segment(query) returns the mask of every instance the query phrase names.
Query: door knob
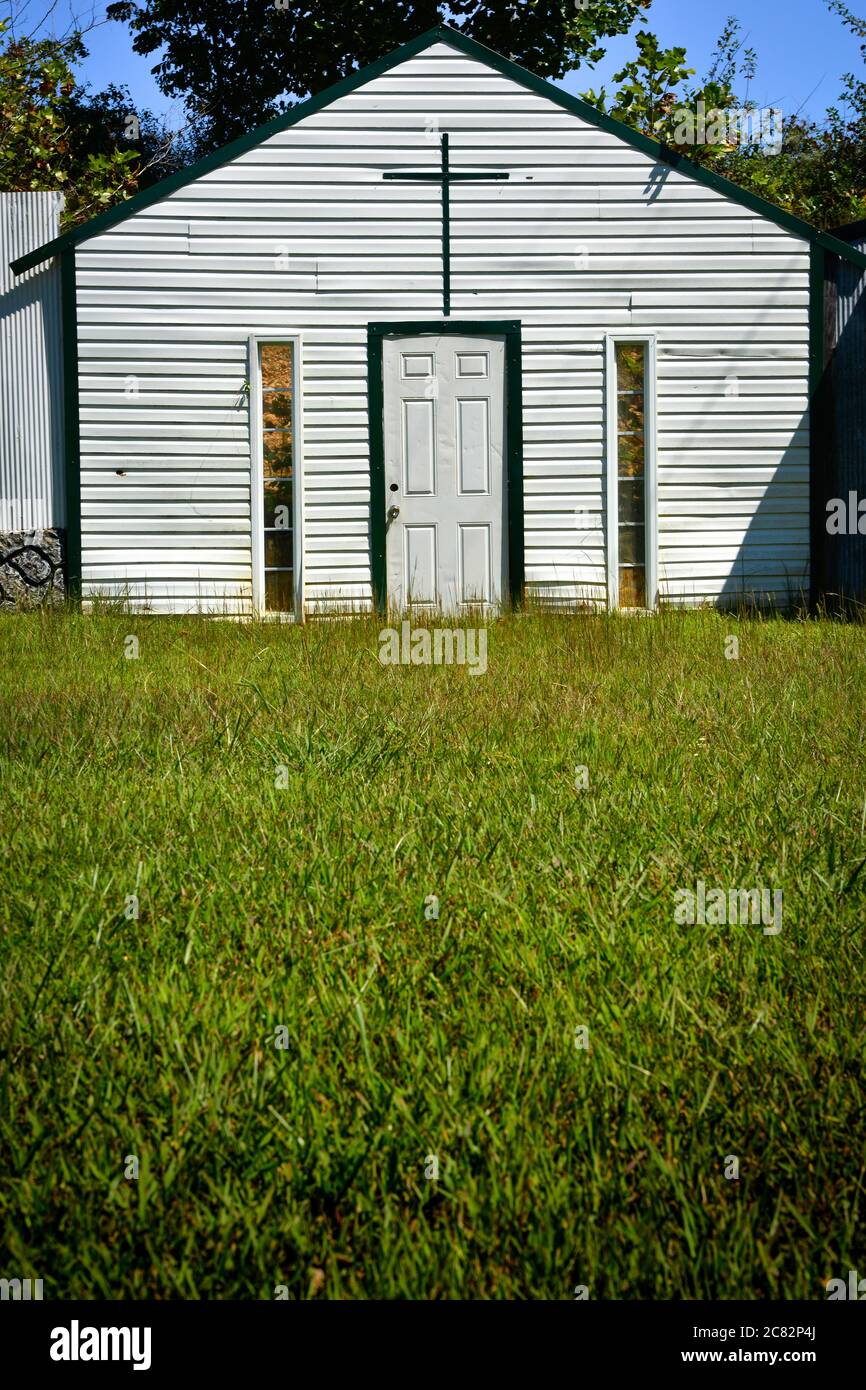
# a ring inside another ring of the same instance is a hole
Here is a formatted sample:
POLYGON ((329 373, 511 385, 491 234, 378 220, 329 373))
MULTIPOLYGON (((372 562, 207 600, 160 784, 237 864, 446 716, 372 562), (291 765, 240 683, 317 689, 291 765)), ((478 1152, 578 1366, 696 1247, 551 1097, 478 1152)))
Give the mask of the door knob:
POLYGON ((388 510, 387 515, 387 519, 389 522, 394 520, 399 514, 399 507, 392 505, 388 510))

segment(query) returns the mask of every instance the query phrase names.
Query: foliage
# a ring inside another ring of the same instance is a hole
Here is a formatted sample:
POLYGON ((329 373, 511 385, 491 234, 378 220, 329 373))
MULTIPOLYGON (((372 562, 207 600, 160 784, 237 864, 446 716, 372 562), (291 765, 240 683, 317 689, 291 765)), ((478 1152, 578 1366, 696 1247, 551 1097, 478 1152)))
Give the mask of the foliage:
POLYGON ((651 620, 524 614, 490 625, 487 675, 450 667, 380 667, 375 620, 288 627, 107 615, 0 617, 3 914, 0 929, 0 1144, 5 1155, 0 1220, 7 1270, 45 1279, 45 1298, 271 1298, 280 1283, 295 1297, 569 1297, 583 1283, 595 1298, 815 1299, 862 1256, 863 1069, 866 1009, 863 734, 866 675, 863 626, 662 613, 651 620), (702 878, 709 887, 783 889, 783 929, 675 925, 675 893, 702 878), (739 635, 740 660, 725 660, 726 634, 739 635), (128 634, 139 636, 139 660, 124 659, 128 634), (740 1157, 739 1181, 725 1178, 727 1156, 740 1157), (439 1180, 425 1179, 427 1156, 439 1157, 439 1180))
POLYGON ((608 102, 606 90, 585 92, 584 98, 601 110, 664 143, 674 143, 682 106, 694 107, 700 99, 708 109, 723 109, 733 104, 734 98, 727 79, 710 78, 700 89, 689 88, 686 81, 695 71, 686 65, 686 49, 678 46, 663 51, 656 36, 642 29, 636 36, 637 56, 614 75, 614 81, 620 85, 612 102, 608 102))
POLYGON ((87 53, 79 33, 65 39, 15 39, 8 31, 8 21, 0 20, 0 191, 55 190, 66 196, 65 220, 73 222, 92 215, 135 191, 138 151, 107 142, 105 116, 114 113, 115 92, 104 94, 99 120, 93 118, 72 69, 87 53))
POLYGON ((187 163, 192 153, 188 134, 172 135, 151 112, 135 113, 127 89, 113 85, 94 95, 76 79, 74 69, 87 55, 83 36, 79 31, 65 38, 14 38, 6 21, 0 20, 0 191, 52 190, 64 194, 63 225, 72 225, 94 215, 187 163))
MULTIPOLYGON (((637 54, 613 79, 619 86, 613 97, 590 90, 584 96, 594 105, 681 152, 695 162, 708 165, 734 182, 818 226, 831 227, 860 218, 866 211, 866 83, 850 74, 844 79, 843 94, 845 113, 831 106, 823 123, 806 120, 796 113, 783 114, 778 126, 768 120, 763 131, 747 120, 733 121, 730 116, 736 111, 758 118, 756 103, 747 95, 758 66, 755 51, 743 47, 740 24, 731 18, 722 32, 709 73, 701 85, 688 83, 695 70, 687 66, 685 48, 662 49, 655 35, 643 30, 637 36, 637 54), (705 143, 685 144, 683 114, 697 112, 701 102, 708 113, 723 113, 724 119, 707 125, 705 143), (736 92, 739 82, 745 83, 745 93, 736 92)), ((861 50, 866 57, 866 21, 857 18, 841 0, 825 1, 864 42, 861 50)))
POLYGON ((625 32, 651 0, 594 0, 589 6, 543 0, 454 0, 446 5, 433 0, 330 0, 326 6, 310 6, 295 0, 275 0, 257 5, 242 5, 233 0, 123 0, 108 6, 109 17, 129 23, 137 53, 159 56, 153 71, 163 92, 183 98, 199 125, 202 148, 215 148, 285 110, 293 99, 316 93, 443 21, 456 24, 468 35, 545 76, 559 78, 580 63, 602 57, 601 39, 625 32))

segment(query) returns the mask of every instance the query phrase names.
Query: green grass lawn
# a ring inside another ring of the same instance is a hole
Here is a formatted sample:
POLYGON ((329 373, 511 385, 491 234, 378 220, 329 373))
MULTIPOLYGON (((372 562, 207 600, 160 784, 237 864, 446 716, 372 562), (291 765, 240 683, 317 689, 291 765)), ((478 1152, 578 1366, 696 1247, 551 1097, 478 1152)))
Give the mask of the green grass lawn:
POLYGON ((489 627, 488 671, 379 665, 376 620, 291 627, 66 613, 2 618, 0 1072, 3 1274, 44 1278, 46 1298, 273 1298, 279 1285, 292 1297, 571 1298, 579 1284, 594 1298, 819 1298, 827 1279, 866 1269, 864 1234, 866 983, 863 910, 866 903, 866 640, 863 626, 664 613, 653 620, 515 615, 489 627), (676 894, 701 880, 710 888, 783 890, 783 929, 675 923, 676 894), (727 636, 739 637, 739 660, 725 659, 727 636), (124 657, 128 635, 139 638, 139 659, 124 657))

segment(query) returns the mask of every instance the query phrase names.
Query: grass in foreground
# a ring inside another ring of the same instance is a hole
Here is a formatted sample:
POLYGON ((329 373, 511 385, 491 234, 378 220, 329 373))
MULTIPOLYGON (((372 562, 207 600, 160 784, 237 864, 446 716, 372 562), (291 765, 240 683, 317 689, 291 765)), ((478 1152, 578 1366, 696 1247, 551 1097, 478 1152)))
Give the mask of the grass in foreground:
POLYGON ((866 838, 866 643, 862 626, 733 620, 703 613, 652 619, 514 617, 490 627, 487 675, 446 668, 382 668, 374 621, 285 628, 122 616, 35 615, 0 620, 2 782, 0 999, 3 1276, 43 1277, 46 1297, 271 1297, 282 1284, 292 1297, 570 1297, 580 1284, 595 1298, 823 1298, 823 1281, 866 1265, 863 1236, 866 838), (676 925, 675 893, 703 878, 709 887, 784 889, 784 927, 676 925), (727 635, 739 637, 740 660, 725 659, 727 635), (130 634, 140 639, 139 660, 123 656, 130 634))

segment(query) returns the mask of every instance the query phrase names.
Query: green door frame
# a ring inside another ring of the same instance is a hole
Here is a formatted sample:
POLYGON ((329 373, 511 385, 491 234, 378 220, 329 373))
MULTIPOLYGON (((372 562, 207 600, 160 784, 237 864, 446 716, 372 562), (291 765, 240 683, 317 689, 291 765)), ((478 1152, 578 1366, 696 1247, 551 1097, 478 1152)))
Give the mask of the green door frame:
POLYGON ((367 350, 371 493, 370 537, 373 596, 376 611, 383 613, 387 610, 386 526, 386 494, 384 452, 384 411, 383 344, 385 337, 434 335, 501 336, 505 341, 505 480, 507 495, 508 563, 508 588, 512 606, 518 606, 522 603, 525 580, 524 541, 522 386, 522 336, 520 320, 492 321, 446 319, 442 321, 369 322, 367 350))

